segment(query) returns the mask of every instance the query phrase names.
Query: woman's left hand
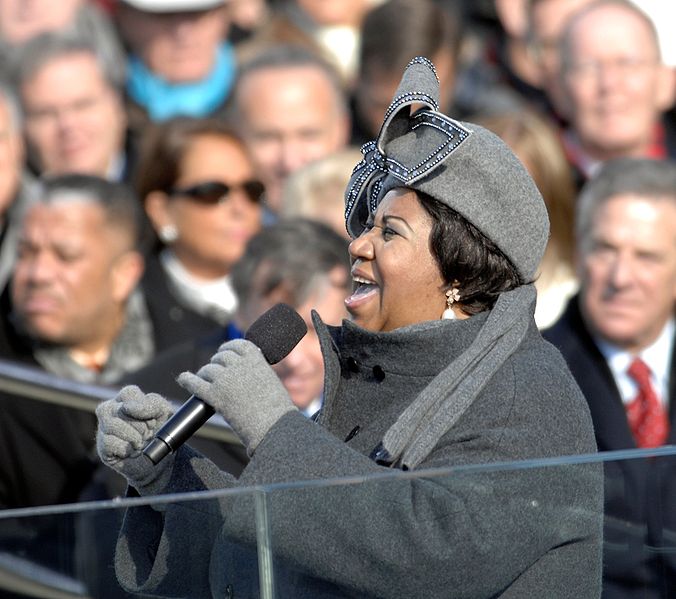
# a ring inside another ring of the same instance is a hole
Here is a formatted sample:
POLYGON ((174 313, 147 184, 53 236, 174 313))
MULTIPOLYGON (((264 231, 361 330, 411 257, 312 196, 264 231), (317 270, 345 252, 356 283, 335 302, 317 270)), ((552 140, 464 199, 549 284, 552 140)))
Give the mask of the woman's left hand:
POLYGON ((242 339, 236 339, 223 344, 211 359, 210 363, 204 366, 195 374, 188 372, 181 373, 177 379, 179 385, 208 404, 220 413, 240 438, 251 455, 270 428, 285 414, 296 409, 283 385, 266 360, 259 348, 249 341, 242 339))

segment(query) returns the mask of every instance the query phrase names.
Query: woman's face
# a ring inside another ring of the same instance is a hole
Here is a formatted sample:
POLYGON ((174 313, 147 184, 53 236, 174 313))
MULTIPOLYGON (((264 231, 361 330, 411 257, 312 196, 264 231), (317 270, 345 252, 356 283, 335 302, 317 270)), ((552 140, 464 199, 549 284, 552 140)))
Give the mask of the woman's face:
POLYGON ((178 237, 171 247, 182 264, 197 278, 211 279, 226 275, 243 253, 247 242, 260 228, 262 210, 260 203, 252 200, 242 187, 243 183, 255 179, 250 161, 241 146, 235 141, 224 136, 209 134, 195 137, 190 143, 180 163, 179 176, 174 185, 174 189, 187 190, 197 185, 207 183, 222 183, 230 187, 230 191, 216 203, 201 202, 187 193, 164 198, 162 215, 165 224, 176 226, 178 237))
POLYGON ((415 192, 405 189, 394 189, 387 193, 361 235, 351 242, 349 249, 352 260, 352 273, 355 291, 345 302, 354 322, 364 328, 374 331, 389 331, 418 322, 439 319, 446 306, 444 291, 444 282, 434 257, 431 252, 429 239, 432 226, 432 218, 421 205, 415 192))

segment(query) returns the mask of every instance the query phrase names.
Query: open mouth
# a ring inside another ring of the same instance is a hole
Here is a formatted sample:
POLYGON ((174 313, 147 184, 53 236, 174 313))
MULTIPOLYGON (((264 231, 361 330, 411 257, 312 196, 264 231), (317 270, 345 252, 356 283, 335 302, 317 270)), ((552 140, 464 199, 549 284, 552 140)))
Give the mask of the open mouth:
POLYGON ((354 287, 353 293, 345 300, 346 307, 350 309, 363 302, 379 291, 379 286, 373 281, 359 276, 353 275, 354 287))

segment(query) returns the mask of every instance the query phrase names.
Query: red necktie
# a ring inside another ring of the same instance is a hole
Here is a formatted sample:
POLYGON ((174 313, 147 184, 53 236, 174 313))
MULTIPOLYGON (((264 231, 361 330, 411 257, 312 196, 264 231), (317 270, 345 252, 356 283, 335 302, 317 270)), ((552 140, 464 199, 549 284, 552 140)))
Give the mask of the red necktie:
POLYGON ((664 409, 650 381, 650 369, 640 358, 636 358, 631 364, 627 372, 632 379, 637 382, 638 390, 637 397, 627 405, 627 418, 638 447, 646 448, 657 447, 665 443, 668 433, 668 420, 664 409))

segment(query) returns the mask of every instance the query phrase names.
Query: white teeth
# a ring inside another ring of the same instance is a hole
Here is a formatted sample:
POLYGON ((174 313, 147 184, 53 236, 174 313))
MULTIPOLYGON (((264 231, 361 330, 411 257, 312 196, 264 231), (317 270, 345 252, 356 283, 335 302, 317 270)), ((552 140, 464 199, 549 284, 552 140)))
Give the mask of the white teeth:
POLYGON ((374 284, 374 282, 370 280, 365 279, 357 276, 353 276, 353 281, 364 284, 374 284))

